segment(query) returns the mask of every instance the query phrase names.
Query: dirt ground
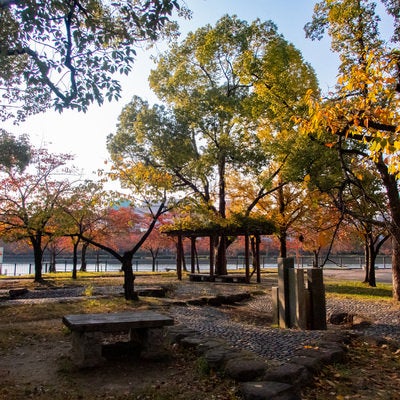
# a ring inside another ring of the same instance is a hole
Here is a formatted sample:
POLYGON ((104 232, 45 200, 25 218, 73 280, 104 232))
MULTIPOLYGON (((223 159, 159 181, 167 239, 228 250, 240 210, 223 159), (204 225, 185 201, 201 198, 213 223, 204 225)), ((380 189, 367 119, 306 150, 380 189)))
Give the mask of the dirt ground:
MULTIPOLYGON (((8 306, 4 305, 0 307, 0 400, 34 399, 43 400, 75 400, 110 399, 120 400, 135 399, 192 400, 203 399, 236 400, 237 388, 233 382, 218 376, 207 370, 195 354, 175 346, 166 344, 166 348, 155 357, 148 359, 122 353, 117 349, 118 356, 107 359, 103 365, 88 369, 77 369, 70 360, 71 340, 70 332, 62 323, 62 315, 80 312, 100 312, 155 308, 159 307, 157 300, 151 299, 138 302, 126 302, 120 295, 114 298, 98 299, 87 298, 77 302, 52 302, 47 304, 32 304, 17 306, 8 306)), ((0 282, 3 291, 23 286, 32 289, 46 290, 46 286, 38 288, 26 281, 11 280, 0 282)), ((87 287, 90 293, 99 282, 93 281, 87 287)), ((100 285, 117 284, 114 279, 110 282, 102 280, 100 285)), ((170 285, 171 279, 164 277, 162 284, 170 285)), ((161 283, 157 280, 146 279, 148 284, 161 283)), ((176 285, 176 278, 171 280, 176 285)))
POLYGON ((171 347, 169 356, 151 360, 132 358, 122 356, 117 359, 110 359, 103 365, 95 368, 79 370, 74 367, 69 360, 70 340, 59 320, 48 320, 39 322, 24 324, 23 329, 30 332, 37 330, 44 333, 31 335, 27 333, 24 343, 8 350, 1 358, 0 377, 0 398, 5 400, 18 399, 83 399, 87 400, 94 399, 202 399, 205 392, 212 395, 214 399, 234 399, 235 388, 232 383, 203 373, 197 364, 197 358, 189 353, 184 353, 171 347))
MULTIPOLYGON (((70 362, 69 355, 71 344, 69 331, 61 324, 61 317, 67 310, 84 311, 131 309, 135 307, 151 308, 155 305, 148 302, 132 305, 119 298, 100 300, 89 299, 73 303, 0 307, 0 400, 34 399, 43 400, 90 400, 95 399, 134 400, 240 400, 237 384, 208 370, 197 356, 174 346, 168 347, 166 353, 153 359, 140 359, 122 354, 117 358, 109 359, 104 365, 90 369, 79 370, 70 362)), ((400 353, 398 349, 378 344, 369 344, 359 341, 350 346, 346 364, 328 367, 314 379, 314 384, 301 395, 303 400, 377 399, 388 400, 400 399, 399 388, 400 353)), ((245 324, 267 324, 269 319, 256 314, 246 312, 246 306, 230 307, 229 312, 232 318, 239 319, 245 324)))

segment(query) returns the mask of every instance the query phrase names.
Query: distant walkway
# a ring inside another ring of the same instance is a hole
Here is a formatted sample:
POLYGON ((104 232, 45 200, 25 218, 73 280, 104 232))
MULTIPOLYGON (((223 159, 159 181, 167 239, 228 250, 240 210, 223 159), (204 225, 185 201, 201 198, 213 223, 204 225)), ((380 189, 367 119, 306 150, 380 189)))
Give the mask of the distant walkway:
MULTIPOLYGON (((342 268, 332 269, 324 269, 324 277, 332 279, 338 279, 353 280, 362 282, 364 279, 365 271, 362 269, 348 269, 342 268)), ((392 283, 392 272, 391 268, 381 268, 375 270, 376 277, 377 283, 392 283)))

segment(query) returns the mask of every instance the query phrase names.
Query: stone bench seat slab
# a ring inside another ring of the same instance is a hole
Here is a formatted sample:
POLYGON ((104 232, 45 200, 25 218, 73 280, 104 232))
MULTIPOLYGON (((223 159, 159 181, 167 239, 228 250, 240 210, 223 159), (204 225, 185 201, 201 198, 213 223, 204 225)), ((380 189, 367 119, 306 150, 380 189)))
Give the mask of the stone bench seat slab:
POLYGON ((93 367, 101 364, 104 360, 102 353, 102 334, 106 333, 111 334, 125 332, 129 332, 130 342, 140 346, 141 350, 145 350, 153 343, 149 343, 149 331, 154 332, 165 326, 169 326, 174 324, 173 318, 151 311, 135 311, 131 312, 68 315, 63 317, 62 321, 72 332, 72 362, 79 367, 93 367))
POLYGON ((71 331, 90 332, 109 332, 128 331, 132 329, 153 328, 157 328, 165 326, 169 326, 174 324, 173 318, 157 313, 150 311, 135 311, 133 312, 109 313, 83 314, 69 315, 63 317, 63 322, 71 331))

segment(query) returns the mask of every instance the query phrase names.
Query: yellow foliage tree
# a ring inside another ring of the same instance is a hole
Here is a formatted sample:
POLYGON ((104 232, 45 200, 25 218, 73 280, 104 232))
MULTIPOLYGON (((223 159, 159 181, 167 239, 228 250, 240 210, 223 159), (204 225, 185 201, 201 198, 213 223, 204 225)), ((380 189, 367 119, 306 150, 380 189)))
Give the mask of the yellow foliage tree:
POLYGON ((329 132, 336 136, 336 141, 345 142, 348 152, 354 146, 358 146, 357 157, 363 155, 372 159, 376 174, 381 178, 382 185, 385 189, 390 217, 387 222, 393 245, 392 261, 393 275, 393 295, 395 300, 400 301, 400 202, 398 184, 400 172, 400 52, 398 48, 399 38, 399 6, 391 1, 384 1, 388 15, 395 17, 392 46, 385 42, 379 33, 379 19, 374 2, 367 0, 325 0, 316 4, 312 22, 306 25, 306 34, 313 39, 320 39, 326 28, 331 38, 332 50, 338 53, 341 61, 336 89, 325 98, 316 98, 310 91, 306 98, 309 108, 309 118, 301 124, 303 133, 317 135, 329 132), (365 144, 367 150, 363 153, 359 151, 359 143, 365 144))

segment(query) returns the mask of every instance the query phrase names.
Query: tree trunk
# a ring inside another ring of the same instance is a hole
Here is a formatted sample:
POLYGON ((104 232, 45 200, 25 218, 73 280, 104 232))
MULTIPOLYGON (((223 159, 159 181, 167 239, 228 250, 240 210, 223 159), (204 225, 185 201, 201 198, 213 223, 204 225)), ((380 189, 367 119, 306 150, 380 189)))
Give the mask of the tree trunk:
MULTIPOLYGON (((279 229, 279 242, 280 244, 279 257, 283 258, 287 258, 287 230, 286 225, 282 224, 280 224, 279 229)), ((278 190, 278 201, 279 213, 281 216, 281 220, 285 222, 285 201, 284 197, 283 186, 281 185, 278 190)))
POLYGON ((72 279, 77 279, 77 269, 78 257, 77 253, 78 251, 79 239, 73 243, 73 262, 72 275, 72 279))
POLYGON ((216 262, 215 267, 215 273, 217 276, 220 275, 227 275, 227 269, 226 248, 226 239, 223 235, 219 240, 217 246, 216 262))
POLYGON ((279 229, 279 240, 280 246, 279 253, 279 257, 283 258, 287 258, 287 236, 286 229, 281 227, 279 229))
POLYGON ((313 250, 314 257, 313 262, 313 268, 319 268, 319 251, 315 250, 313 250))
POLYGON ((35 275, 34 280, 35 282, 39 282, 43 280, 42 275, 42 267, 43 251, 41 247, 41 236, 37 237, 38 236, 34 237, 31 237, 31 242, 33 249, 34 253, 35 271, 35 275))
POLYGON ((122 270, 124 273, 124 295, 126 300, 138 300, 138 297, 134 290, 134 283, 135 277, 133 271, 132 264, 133 254, 130 252, 126 252, 123 254, 122 265, 122 270))
POLYGON ((365 239, 364 246, 365 264, 365 270, 364 279, 363 283, 367 283, 369 282, 370 262, 370 256, 369 247, 367 242, 367 238, 365 236, 364 241, 365 239))
POLYGON ((50 258, 49 273, 55 273, 56 271, 56 252, 53 248, 50 253, 50 258))
POLYGON ((392 266, 393 288, 393 299, 397 301, 400 301, 400 237, 396 238, 392 237, 392 266))
POLYGON ((369 280, 368 282, 369 286, 374 287, 376 287, 376 270, 375 266, 377 254, 375 250, 374 248, 374 250, 370 257, 370 264, 369 268, 370 268, 369 276, 369 280))
POLYGON ((394 175, 390 174, 386 164, 381 156, 380 159, 375 163, 380 174, 385 187, 388 199, 389 210, 391 218, 389 228, 392 238, 392 267, 393 299, 396 301, 400 301, 400 199, 398 185, 397 181, 394 175))
POLYGON ((365 274, 364 283, 368 283, 372 287, 376 287, 376 282, 375 265, 377 254, 372 234, 372 232, 370 232, 365 235, 365 258, 366 262, 365 269, 365 274))
POLYGON ((84 242, 82 246, 81 253, 81 264, 80 271, 82 272, 86 272, 87 268, 86 254, 89 244, 88 242, 84 242))
POLYGON ((226 189, 225 176, 226 162, 226 158, 225 156, 222 152, 219 156, 218 167, 219 182, 219 186, 218 190, 219 190, 218 196, 219 206, 219 213, 222 218, 226 218, 226 189))
POLYGON ((156 262, 158 254, 158 250, 155 251, 151 249, 149 250, 152 258, 152 272, 155 272, 156 270, 156 262))

